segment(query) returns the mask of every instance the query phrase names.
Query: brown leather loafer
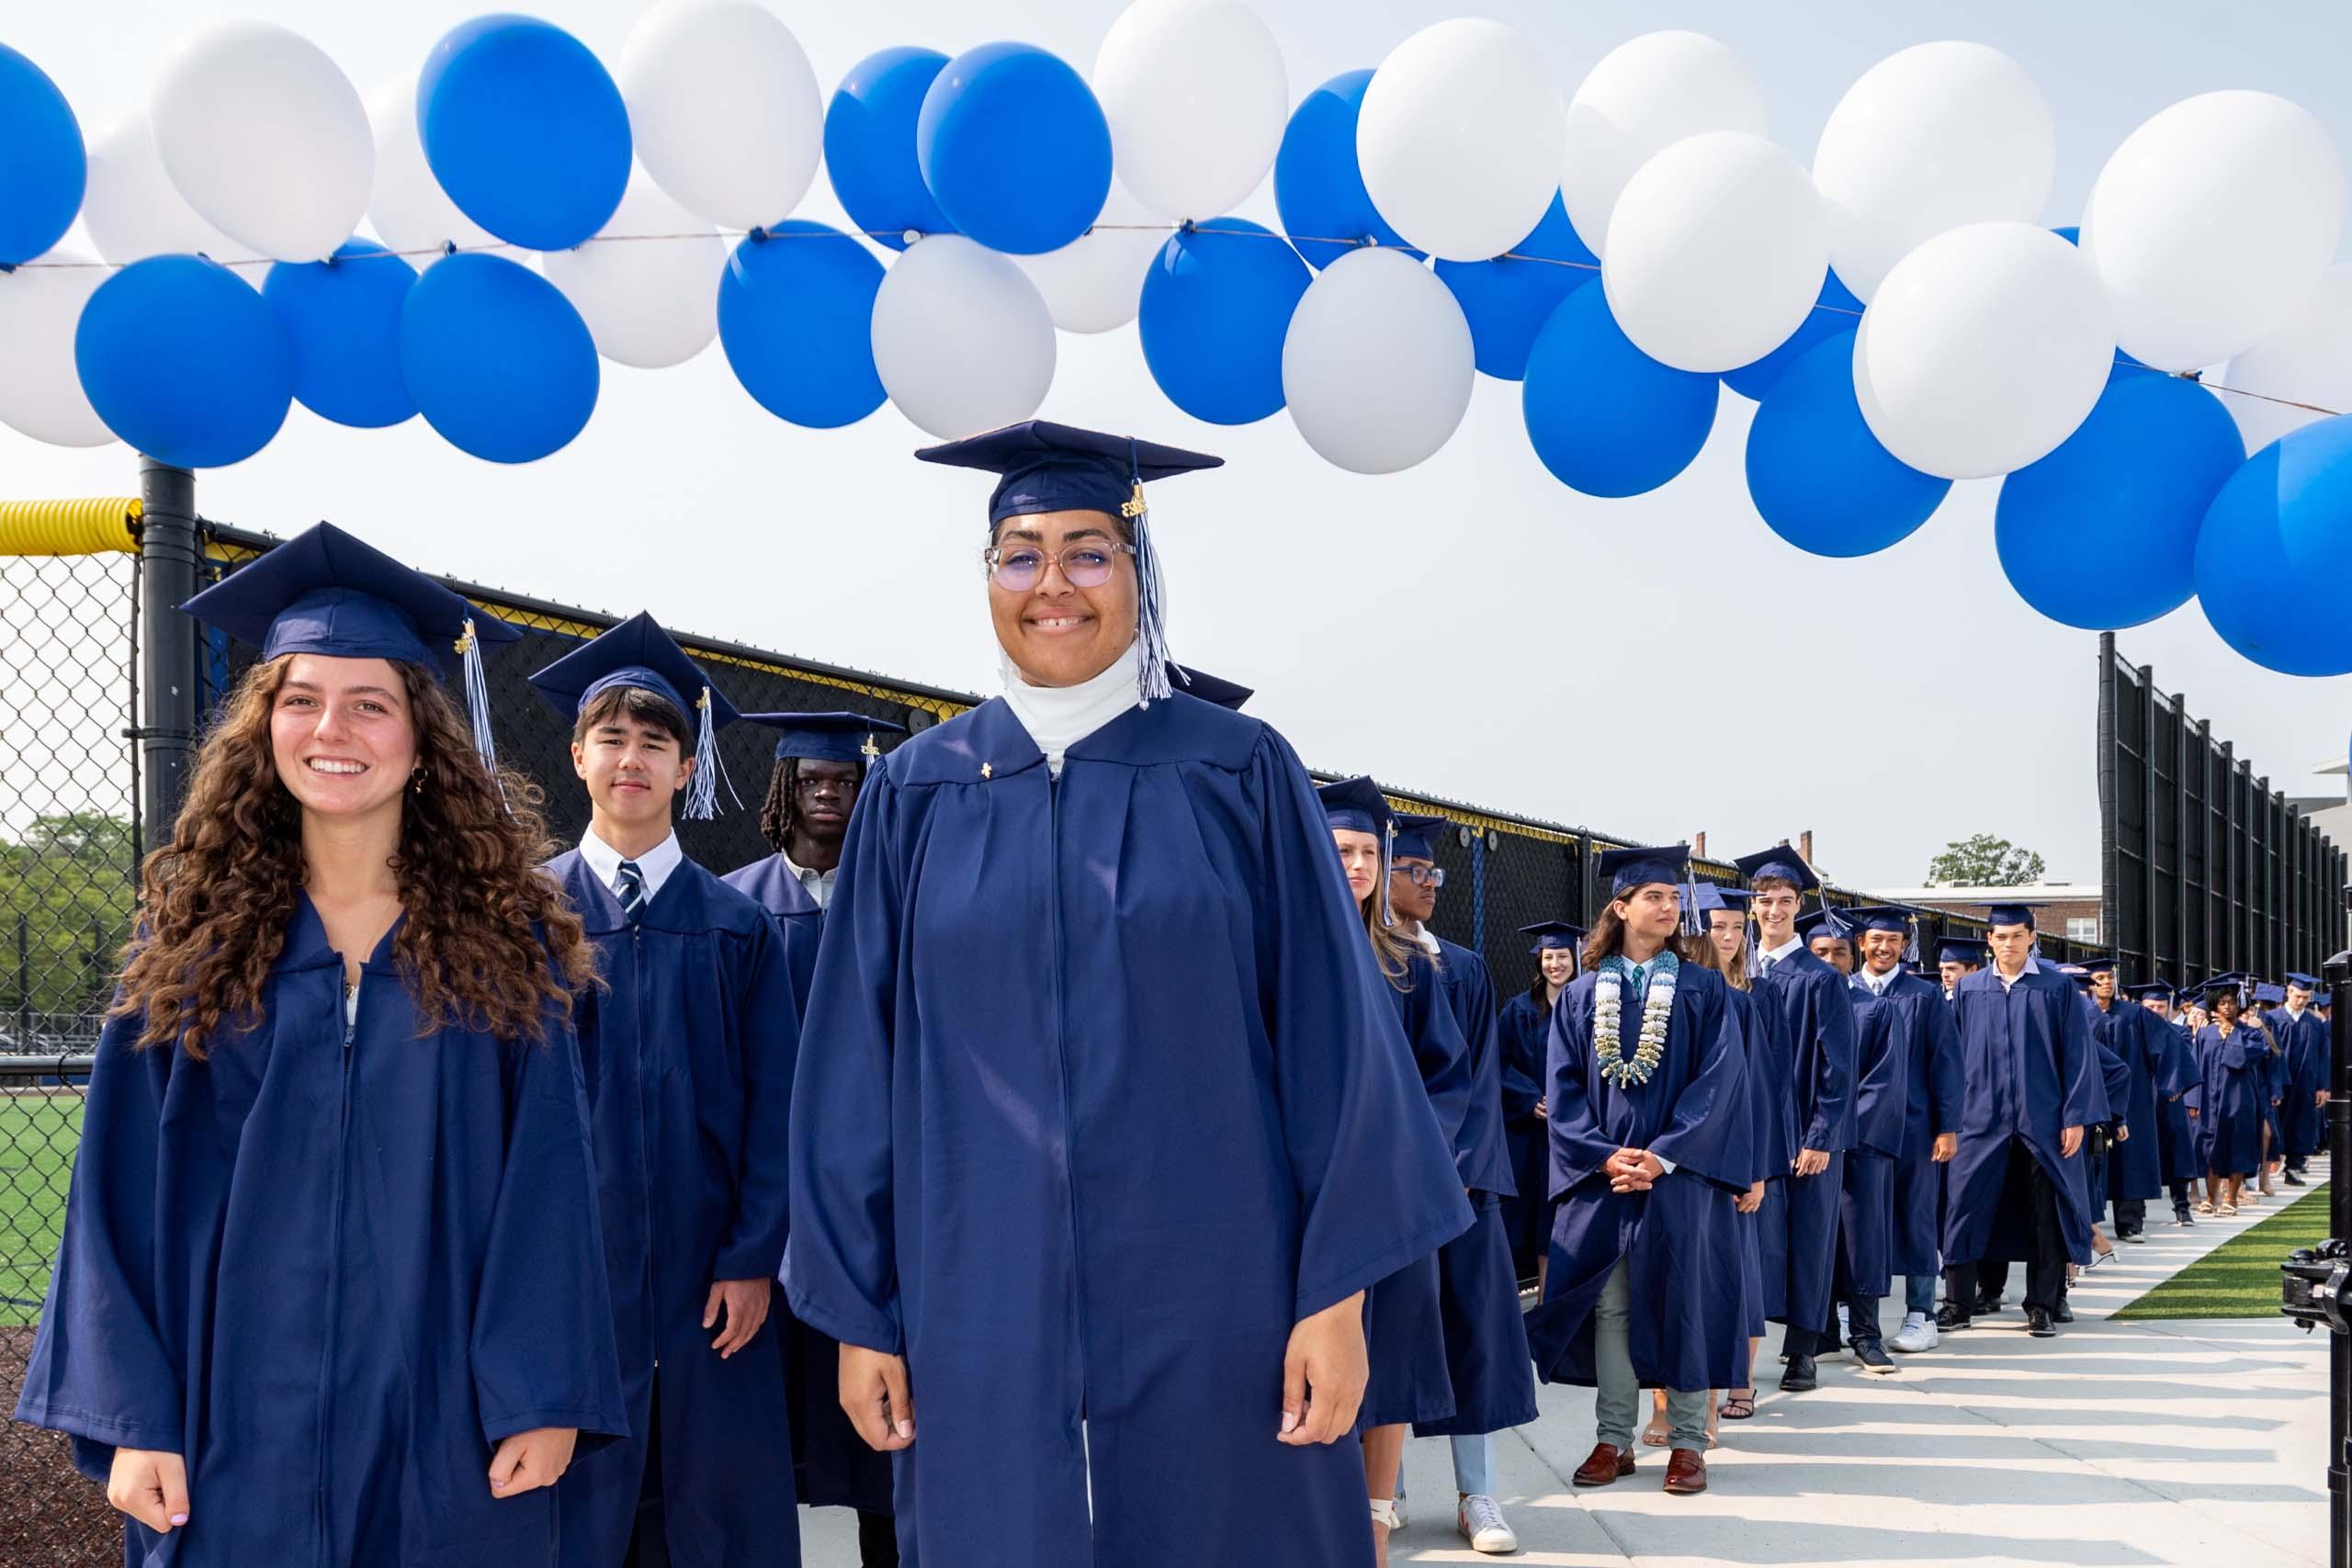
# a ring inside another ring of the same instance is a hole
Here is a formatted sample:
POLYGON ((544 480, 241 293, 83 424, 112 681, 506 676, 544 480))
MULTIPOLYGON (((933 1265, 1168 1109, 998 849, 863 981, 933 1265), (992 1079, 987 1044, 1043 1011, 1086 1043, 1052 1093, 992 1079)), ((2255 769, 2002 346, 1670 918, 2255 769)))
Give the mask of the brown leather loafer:
POLYGON ((1634 1451, 1629 1448, 1622 1450, 1606 1442, 1596 1444, 1588 1460, 1572 1473, 1573 1484, 1579 1486, 1598 1486, 1610 1484, 1617 1479, 1635 1473, 1634 1451))
POLYGON ((1676 1449, 1671 1452, 1663 1488, 1666 1493, 1676 1495, 1694 1495, 1707 1490, 1706 1468, 1702 1456, 1698 1451, 1686 1449, 1676 1449))

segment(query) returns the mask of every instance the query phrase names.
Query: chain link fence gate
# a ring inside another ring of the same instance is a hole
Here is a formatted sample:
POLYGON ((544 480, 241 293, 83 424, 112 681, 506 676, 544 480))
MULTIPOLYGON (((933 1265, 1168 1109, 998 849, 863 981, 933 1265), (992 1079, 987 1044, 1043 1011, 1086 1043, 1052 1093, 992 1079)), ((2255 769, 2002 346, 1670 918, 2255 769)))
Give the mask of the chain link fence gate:
MULTIPOLYGON (((135 502, 70 503, 72 527, 59 525, 60 505, 0 502, 0 1416, 13 1408, 46 1286, 79 1135, 80 1098, 121 947, 130 934, 142 835, 173 807, 190 738, 256 653, 209 628, 193 627, 167 605, 266 552, 273 537, 192 519, 184 475, 175 491, 158 490, 153 471, 144 510, 135 502), (169 697, 191 692, 193 715, 171 719, 169 697)), ((1586 923, 1596 904, 1593 868, 1600 852, 1655 840, 1614 835, 1393 791, 1400 808, 1444 815, 1452 827, 1433 846, 1447 876, 1432 925, 1443 936, 1487 956, 1500 998, 1528 987, 1535 972, 1519 927, 1555 918, 1586 923)), ((549 832, 562 844, 585 831, 588 803, 569 765, 570 723, 527 686, 527 674, 616 618, 462 581, 445 581, 525 633, 519 642, 490 649, 485 665, 501 760, 541 786, 549 832)), ((62 1437, 0 1420, 0 1563, 106 1568, 121 1561, 120 1523, 97 1487, 74 1472, 62 1437)), ((679 633, 679 639, 742 710, 854 710, 923 728, 972 706, 977 697, 679 633)), ((719 733, 724 816, 677 825, 684 852, 722 872, 765 855, 757 816, 772 771, 772 735, 748 724, 719 733)), ((1984 930, 1981 919, 1922 909, 1920 942, 1984 930)), ((1728 886, 1736 876, 1729 863, 1698 858, 1695 874, 1728 886)), ((1862 894, 1830 887, 1832 902, 1864 903, 1862 894)), ((2044 948, 2074 955, 2078 945, 2045 937, 2044 948)))

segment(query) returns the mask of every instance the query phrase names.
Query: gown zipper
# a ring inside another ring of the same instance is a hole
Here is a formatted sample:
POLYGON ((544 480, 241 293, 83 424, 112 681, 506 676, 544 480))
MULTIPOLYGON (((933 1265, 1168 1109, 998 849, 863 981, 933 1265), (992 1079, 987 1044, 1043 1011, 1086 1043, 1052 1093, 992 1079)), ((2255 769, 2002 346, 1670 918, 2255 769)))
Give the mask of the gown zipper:
MULTIPOLYGON (((333 1361, 336 1325, 340 1312, 341 1258, 352 1073, 358 1009, 365 979, 364 969, 359 980, 336 992, 344 1015, 340 1054, 336 1156, 330 1229, 328 1265, 328 1301, 321 1359, 318 1402, 318 1435, 314 1495, 315 1561, 322 1565, 330 1562, 328 1500, 328 1446, 333 1407, 333 1361)), ((338 978, 346 971, 340 953, 334 955, 338 978)))
POLYGON ((1090 1535, 1092 1513, 1091 1448, 1083 1427, 1087 1417, 1086 1394, 1090 1382, 1081 1220, 1076 1154, 1076 1131, 1067 1032, 1067 1011, 1062 979, 1063 948, 1059 874, 1058 778, 1048 773, 1048 947, 1055 1040, 1064 1139, 1063 1160, 1071 1255, 1071 1279, 1075 1316, 1073 1339, 1079 1361, 1081 1465, 1087 1486, 1090 1535))

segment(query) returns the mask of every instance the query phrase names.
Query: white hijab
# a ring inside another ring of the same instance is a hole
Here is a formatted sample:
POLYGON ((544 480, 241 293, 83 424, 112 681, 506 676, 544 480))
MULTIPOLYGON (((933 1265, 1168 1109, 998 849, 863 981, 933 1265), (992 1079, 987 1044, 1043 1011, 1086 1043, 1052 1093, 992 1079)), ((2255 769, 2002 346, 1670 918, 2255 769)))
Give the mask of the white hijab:
POLYGON ((1052 774, 1058 778, 1067 750, 1139 703, 1140 641, 1134 641, 1110 666, 1083 682, 1065 687, 1039 686, 1029 682, 1006 654, 999 653, 1005 701, 1046 758, 1052 774))

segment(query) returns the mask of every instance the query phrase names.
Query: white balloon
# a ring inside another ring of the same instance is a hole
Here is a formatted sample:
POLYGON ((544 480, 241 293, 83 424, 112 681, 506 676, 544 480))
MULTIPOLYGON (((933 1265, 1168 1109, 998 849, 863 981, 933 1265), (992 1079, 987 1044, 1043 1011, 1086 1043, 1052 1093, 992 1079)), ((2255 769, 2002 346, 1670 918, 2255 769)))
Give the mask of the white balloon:
POLYGON ((755 0, 664 0, 641 17, 623 49, 616 75, 627 105, 637 155, 654 180, 684 208, 715 223, 747 229, 787 219, 810 187, 821 150, 824 107, 812 65, 784 22, 755 0))
POLYGON ((1383 61, 1364 92, 1357 124, 1357 155, 1364 185, 1378 212, 1410 245, 1444 259, 1468 262, 1492 259, 1527 237, 1542 220, 1557 187, 1555 154, 1564 132, 1565 107, 1534 44, 1512 28, 1481 18, 1458 18, 1433 25, 1406 39, 1383 61))
POLYGON ((1095 227, 1069 245, 1054 252, 1011 257, 1039 289, 1056 325, 1063 331, 1091 334, 1113 330, 1135 320, 1139 309, 1141 285, 1171 230, 1114 179, 1095 227))
POLYGON ((465 250, 496 243, 495 237, 465 217, 438 184, 424 157, 417 124, 418 77, 413 72, 383 84, 368 98, 369 116, 376 149, 376 171, 368 214, 369 221, 388 249, 409 254, 412 264, 421 270, 438 258, 423 253, 451 243, 465 250))
POLYGON ((2352 412, 2352 264, 2339 265, 2326 273, 2297 315, 2261 342, 2229 362, 2218 378, 2221 386, 2265 396, 2224 395, 2222 400, 2236 420, 2249 453, 2256 451, 2291 431, 2326 415, 2290 403, 2301 403, 2339 412, 2352 412))
POLYGON ((2243 353, 2278 329, 2302 306, 2335 256, 2344 220, 2344 172, 2335 149, 2320 121, 2289 100, 2258 91, 2226 91, 2188 98, 2156 114, 2129 135, 2099 173, 2080 223, 2083 247, 2111 295, 2120 346, 2146 364, 2168 370, 2196 369, 2243 353))
POLYGON ((1114 20, 1097 55, 1091 85, 1112 130, 1117 176, 1146 208, 1163 217, 1202 219, 1228 212, 1258 187, 1279 150, 1288 114, 1287 79, 1280 51, 1271 31, 1251 9, 1232 0, 1136 0, 1114 20))
POLYGON ((355 88, 324 51, 288 28, 252 19, 208 23, 184 37, 161 64, 150 89, 149 114, 157 149, 176 189, 203 219, 266 256, 291 262, 322 261, 349 237, 368 208, 375 156, 367 113, 355 88))
POLYGON ((42 264, 95 262, 86 253, 59 248, 0 276, 0 422, 32 438, 56 446, 84 447, 103 445, 117 439, 89 404, 79 380, 74 346, 79 316, 89 297, 110 274, 99 265, 56 266, 42 264))
POLYGON ((717 232, 671 198, 638 166, 616 211, 595 239, 572 250, 543 254, 540 268, 581 313, 602 356, 620 364, 654 369, 681 364, 697 355, 718 333, 717 295, 729 252, 717 232), (689 235, 674 239, 643 238, 659 235, 689 235))
POLYGON ((1763 96, 1745 66, 1728 48, 1711 37, 1685 31, 1661 31, 1636 37, 1604 57, 1587 76, 1566 107, 1563 162, 1557 177, 1564 206, 1579 238, 1597 256, 1604 255, 1610 216, 1623 188, 1642 165, 1670 144, 1692 135, 1713 130, 1739 130, 1763 136, 1769 128, 1763 96))
POLYGON ((1627 183, 1612 210, 1601 275, 1611 312, 1631 341, 1646 355, 1678 369, 1716 374, 1753 363, 1786 341, 1806 320, 1821 291, 1828 262, 1828 228, 1810 176, 1787 152, 1764 138, 1744 131, 1714 131, 1685 139, 1654 157, 1627 183))
POLYGON ((1306 444, 1329 462, 1357 473, 1382 474, 1408 468, 1437 452, 1453 434, 1467 409, 1475 377, 1475 351, 1467 321, 1451 290, 1431 270, 1396 249, 1361 249, 1343 255, 1316 276, 1293 313, 1283 349, 1283 383, 1290 415, 1306 444))
POLYGON ((1928 474, 1957 479, 2007 474, 2051 453, 2083 423, 2108 381, 2115 348, 2106 297, 2086 259, 2061 236, 2030 223, 1990 222, 1961 227, 1929 240, 1894 265, 1863 314, 1854 350, 1854 377, 1861 413, 1875 436, 1896 458, 1928 474))
POLYGON ((1052 319, 1035 287, 1012 260, 962 235, 938 234, 921 239, 892 262, 873 302, 871 331, 875 366, 889 399, 910 422, 937 438, 955 439, 1019 422, 1034 414, 1050 388, 1057 353, 1052 319))
POLYGON ((1817 144, 1812 173, 1829 217, 1832 262, 1842 283, 1866 302, 1892 266, 1923 241, 1963 224, 1993 220, 2040 221, 2054 173, 2056 148, 2052 115, 2034 81, 2013 58, 1983 44, 1950 40, 1916 45, 1883 60, 1857 79, 1832 112, 1817 144))
POLYGON ((172 183, 156 150, 144 110, 134 110, 104 128, 89 141, 87 180, 81 217, 92 244, 103 259, 119 265, 162 254, 201 254, 222 263, 259 259, 258 253, 227 236, 198 216, 172 183))

